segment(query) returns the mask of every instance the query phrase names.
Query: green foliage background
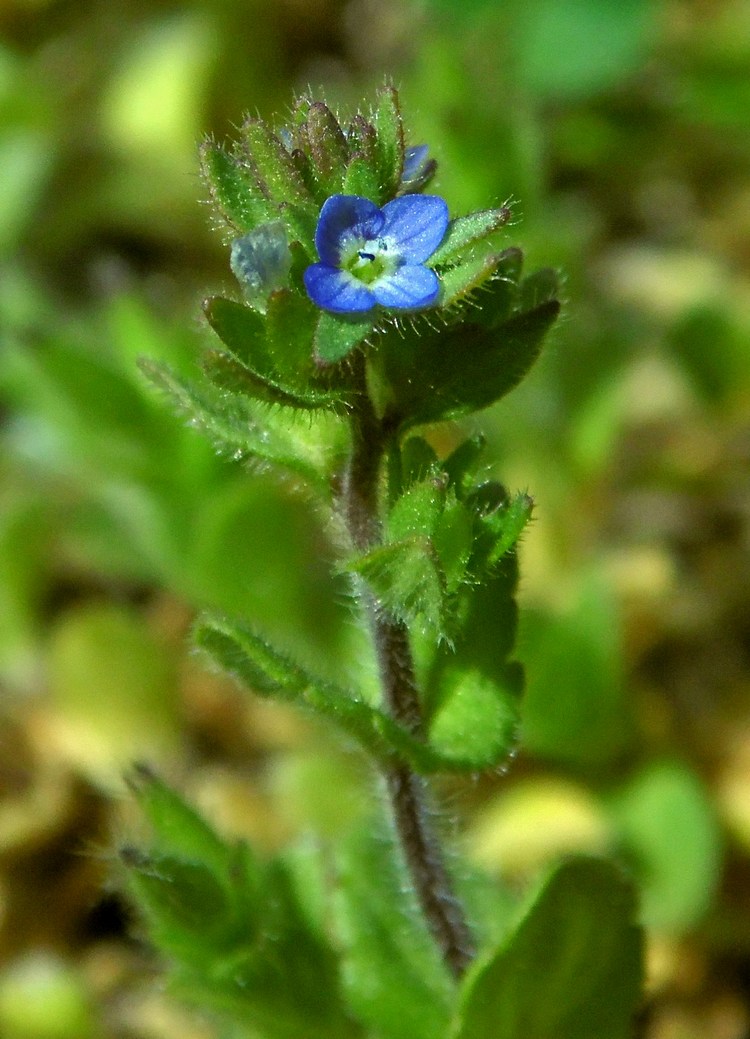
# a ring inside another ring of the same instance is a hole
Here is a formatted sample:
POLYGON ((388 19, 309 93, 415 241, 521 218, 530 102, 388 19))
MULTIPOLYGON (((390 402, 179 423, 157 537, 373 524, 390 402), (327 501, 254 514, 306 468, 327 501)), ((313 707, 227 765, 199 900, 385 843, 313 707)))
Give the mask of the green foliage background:
MULTIPOLYGON (((135 366, 140 356, 166 361, 189 376, 208 330, 199 321, 202 295, 234 291, 227 249, 209 224, 197 172, 197 141, 208 132, 223 140, 246 111, 282 115, 308 83, 333 105, 352 109, 388 75, 398 84, 413 143, 427 142, 440 165, 435 186, 456 213, 513 202, 508 244, 523 245, 530 269, 551 264, 565 272, 567 307, 538 367, 518 390, 474 422, 490 439, 493 476, 533 493, 536 517, 521 547, 521 656, 528 672, 523 750, 509 773, 446 789, 468 858, 496 876, 509 906, 543 867, 571 850, 609 854, 631 869, 641 884, 651 966, 644 1036, 740 1037, 749 1025, 750 732, 748 728, 750 313, 750 5, 739 0, 506 0, 212 2, 5 0, 0 6, 0 952, 0 1032, 9 1038, 212 1035, 210 1027, 143 985, 149 962, 117 895, 103 888, 111 839, 134 825, 118 792, 122 768, 135 758, 152 761, 203 806, 222 830, 273 850, 310 831, 340 838, 362 810, 362 767, 331 735, 278 708, 249 702, 188 654, 185 633, 198 606, 245 616, 332 681, 367 653, 342 583, 328 573, 330 533, 295 488, 223 456, 164 408, 135 366)), ((442 427, 433 443, 445 455, 459 435, 442 427)))

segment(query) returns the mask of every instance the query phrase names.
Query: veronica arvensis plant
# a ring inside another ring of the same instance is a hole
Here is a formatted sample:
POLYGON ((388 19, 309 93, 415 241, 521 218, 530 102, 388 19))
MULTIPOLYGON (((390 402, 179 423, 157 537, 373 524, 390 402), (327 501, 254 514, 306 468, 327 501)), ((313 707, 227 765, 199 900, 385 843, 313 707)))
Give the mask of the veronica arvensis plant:
POLYGON ((171 958, 173 979, 184 996, 215 1010, 241 1034, 266 1037, 374 1036, 395 1039, 625 1039, 639 984, 639 944, 628 887, 606 863, 575 860, 554 872, 501 942, 482 947, 483 935, 493 931, 458 897, 461 875, 447 859, 433 813, 432 775, 480 772, 502 764, 516 745, 523 672, 513 657, 516 622, 517 543, 532 512, 531 498, 480 477, 482 438, 472 437, 440 457, 422 427, 471 414, 502 399, 530 370, 559 311, 554 271, 522 275, 522 253, 500 240, 510 213, 505 206, 451 218, 447 201, 424 192, 436 169, 424 145, 406 146, 397 93, 386 87, 371 110, 342 125, 325 104, 302 98, 285 128, 249 119, 231 150, 209 141, 202 148, 202 169, 227 239, 242 298, 210 297, 203 310, 219 342, 205 352, 202 380, 191 382, 165 367, 145 362, 145 369, 181 412, 219 444, 296 477, 335 518, 341 533, 336 567, 348 572, 377 660, 382 699, 374 706, 358 686, 321 679, 266 642, 246 618, 200 617, 194 638, 207 654, 257 694, 289 701, 330 721, 371 760, 388 794, 394 848, 362 831, 335 852, 333 913, 315 916, 286 859, 263 860, 243 844, 228 844, 153 775, 140 771, 133 788, 156 832, 151 850, 128 853, 132 892, 144 911, 153 939, 171 958), (295 437, 294 411, 310 414, 306 438, 295 437), (320 451, 309 438, 320 427, 320 451))

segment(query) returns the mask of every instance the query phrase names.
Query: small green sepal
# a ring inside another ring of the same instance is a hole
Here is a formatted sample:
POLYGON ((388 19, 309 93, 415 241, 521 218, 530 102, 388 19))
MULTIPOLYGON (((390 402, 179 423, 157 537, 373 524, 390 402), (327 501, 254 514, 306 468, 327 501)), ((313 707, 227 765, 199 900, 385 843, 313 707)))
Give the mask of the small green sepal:
POLYGON ((507 207, 501 207, 497 209, 482 211, 454 219, 449 223, 445 238, 439 247, 429 260, 429 266, 437 268, 457 261, 465 250, 495 233, 506 225, 511 215, 511 210, 507 207))
POLYGON ((288 204, 309 208, 314 208, 314 201, 307 189, 302 177, 289 152, 265 122, 259 119, 247 119, 242 128, 242 141, 246 151, 247 161, 266 197, 277 205, 288 204))
POLYGON ((327 197, 341 192, 345 170, 349 159, 349 153, 345 136, 336 118, 330 109, 322 101, 311 104, 307 117, 307 133, 313 170, 320 194, 327 197))
POLYGON ((400 185, 404 164, 404 130, 397 91, 392 86, 385 86, 379 93, 377 104, 372 114, 371 121, 377 134, 376 149, 378 173, 384 200, 396 197, 400 185))
POLYGON ((206 140, 200 148, 201 171, 209 189, 212 200, 227 224, 237 233, 244 234, 254 230, 261 224, 273 221, 278 214, 260 188, 251 171, 241 161, 211 140, 206 140))
POLYGON ((354 349, 363 344, 373 331, 375 319, 373 315, 369 314, 354 316, 335 314, 320 310, 314 336, 314 356, 317 363, 322 367, 333 365, 345 359, 354 349))

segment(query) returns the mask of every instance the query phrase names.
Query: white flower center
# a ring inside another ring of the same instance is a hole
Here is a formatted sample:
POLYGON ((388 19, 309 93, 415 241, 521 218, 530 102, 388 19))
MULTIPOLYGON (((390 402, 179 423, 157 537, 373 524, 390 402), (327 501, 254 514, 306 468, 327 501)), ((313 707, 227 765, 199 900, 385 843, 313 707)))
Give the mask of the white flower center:
POLYGON ((341 269, 349 273, 358 280, 367 285, 371 284, 381 278, 390 274, 401 265, 401 257, 389 247, 389 242, 383 238, 368 240, 353 238, 344 244, 341 251, 340 264, 341 269))

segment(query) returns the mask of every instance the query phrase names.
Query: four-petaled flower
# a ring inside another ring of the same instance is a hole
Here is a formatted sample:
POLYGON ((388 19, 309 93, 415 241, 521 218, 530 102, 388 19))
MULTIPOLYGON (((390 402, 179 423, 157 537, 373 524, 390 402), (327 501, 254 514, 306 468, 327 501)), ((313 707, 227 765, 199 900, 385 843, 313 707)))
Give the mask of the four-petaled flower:
POLYGON ((381 208, 364 197, 352 195, 334 195, 326 200, 320 214, 315 236, 315 244, 321 261, 308 267, 304 273, 305 286, 311 300, 321 308, 336 313, 366 312, 378 304, 385 307, 412 310, 428 306, 436 301, 440 289, 437 274, 424 264, 438 247, 446 232, 449 217, 447 203, 438 196, 411 194, 393 199, 381 208))

